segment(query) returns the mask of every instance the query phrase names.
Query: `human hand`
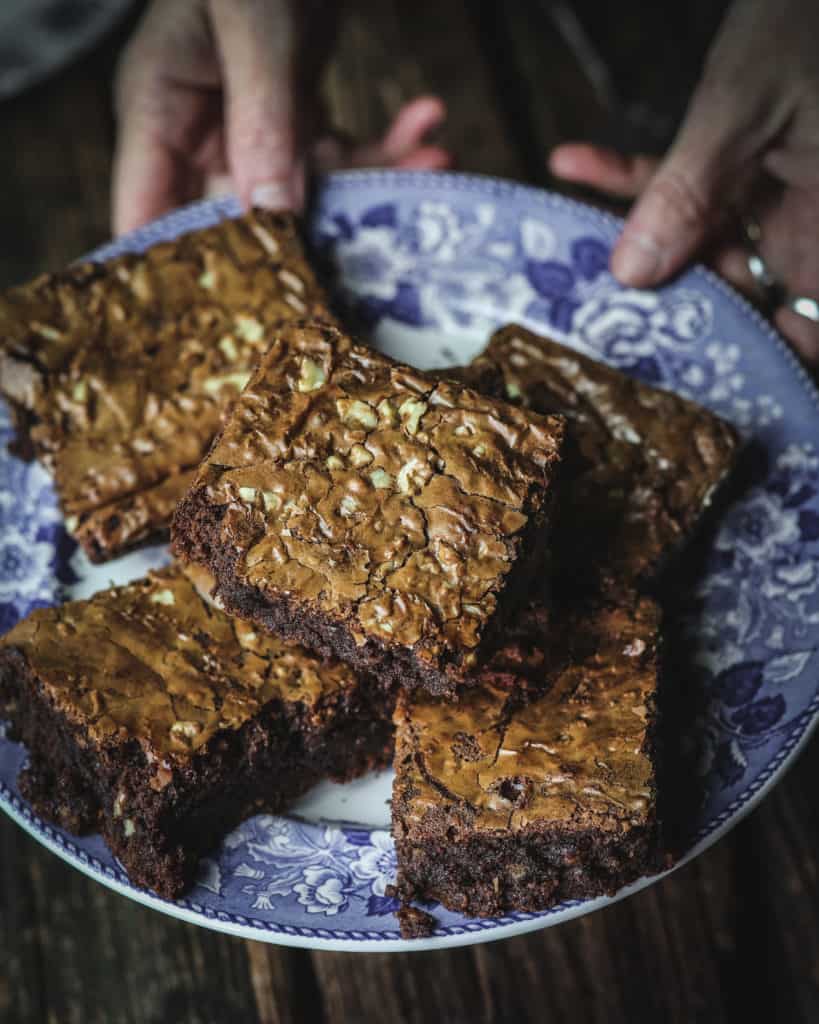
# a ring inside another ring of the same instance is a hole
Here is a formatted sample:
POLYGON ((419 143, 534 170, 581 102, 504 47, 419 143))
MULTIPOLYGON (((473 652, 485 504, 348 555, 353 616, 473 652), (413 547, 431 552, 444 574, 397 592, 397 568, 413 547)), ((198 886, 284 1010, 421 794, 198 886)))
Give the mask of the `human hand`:
MULTIPOLYGON (((764 303, 766 297, 748 267, 749 250, 739 243, 741 217, 751 217, 761 228, 759 247, 768 267, 791 294, 819 297, 819 66, 815 60, 814 43, 819 36, 819 6, 798 0, 736 0, 711 49, 682 126, 667 156, 661 161, 644 156, 626 157, 601 147, 570 143, 556 148, 549 158, 553 174, 622 197, 636 199, 611 258, 612 272, 627 286, 648 287, 662 283, 696 256, 707 256, 716 269, 753 300, 764 303)), ((819 367, 819 326, 785 307, 770 311, 776 324, 808 364, 819 367)))
POLYGON ((330 135, 315 141, 322 121, 316 85, 333 37, 332 4, 321 3, 321 18, 312 0, 155 0, 126 50, 117 76, 116 99, 119 128, 113 183, 113 225, 118 235, 174 207, 218 188, 232 188, 245 205, 300 208, 304 197, 305 162, 315 162, 320 169, 374 165, 439 169, 450 162, 447 151, 423 144, 425 135, 446 117, 442 102, 434 97, 423 97, 403 107, 381 142, 359 147, 330 135), (309 47, 302 45, 309 26, 309 47))
MULTIPOLYGON (((317 139, 309 148, 309 165, 315 172, 324 173, 340 170, 372 167, 423 170, 442 170, 452 165, 452 157, 449 151, 438 145, 425 143, 426 136, 440 126, 446 118, 446 109, 441 99, 432 95, 419 97, 402 105, 381 139, 374 142, 358 142, 346 134, 330 130, 317 139)), ((206 195, 220 195, 235 191, 230 174, 209 176, 206 195)))

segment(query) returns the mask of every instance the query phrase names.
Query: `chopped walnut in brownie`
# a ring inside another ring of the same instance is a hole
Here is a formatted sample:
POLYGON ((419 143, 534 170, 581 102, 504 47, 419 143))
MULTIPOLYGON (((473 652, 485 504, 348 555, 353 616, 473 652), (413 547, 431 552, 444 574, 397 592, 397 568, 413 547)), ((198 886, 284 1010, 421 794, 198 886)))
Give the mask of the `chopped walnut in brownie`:
POLYGON ((37 811, 74 832, 98 828, 135 883, 174 899, 192 882, 199 859, 245 816, 263 810, 276 813, 321 778, 347 779, 386 762, 392 750, 390 714, 395 698, 380 681, 358 677, 347 665, 318 658, 300 646, 264 636, 247 623, 229 617, 211 602, 207 575, 172 567, 127 585, 58 607, 35 610, 0 641, 0 711, 29 749, 30 761, 21 778, 21 789, 37 811))
POLYGON ((467 367, 451 371, 474 386, 541 413, 562 413, 567 420, 563 468, 564 489, 555 524, 555 564, 562 586, 620 586, 652 579, 673 551, 692 534, 718 485, 733 468, 740 440, 734 428, 709 410, 676 394, 643 383, 577 351, 512 324, 495 333, 485 351, 467 367))
POLYGON ((412 685, 450 694, 479 665, 489 634, 497 631, 542 567, 563 428, 562 417, 540 416, 482 396, 460 384, 434 379, 359 345, 331 326, 308 323, 282 326, 174 517, 175 553, 206 566, 217 579, 217 593, 234 614, 252 619, 268 631, 297 638, 312 648, 412 685))
MULTIPOLYGON (((624 595, 618 602, 573 609, 557 622, 563 657, 544 657, 540 694, 522 677, 520 687, 498 687, 492 678, 463 692, 459 703, 444 703, 424 694, 400 694, 397 709, 393 825, 398 857, 398 895, 403 899, 437 900, 447 908, 473 915, 496 915, 508 910, 535 911, 569 898, 586 898, 608 893, 659 867, 655 736, 659 610, 652 600, 624 595)), ((533 616, 531 646, 543 643, 554 649, 555 632, 533 616)))
POLYGON ((0 393, 12 403, 20 437, 17 448, 37 456, 52 472, 69 528, 93 561, 101 561, 167 530, 173 509, 191 481, 189 473, 205 455, 230 404, 247 381, 276 324, 296 317, 327 314, 324 295, 307 263, 292 215, 256 211, 154 246, 141 254, 130 253, 101 263, 81 263, 56 274, 46 274, 0 295, 0 393))

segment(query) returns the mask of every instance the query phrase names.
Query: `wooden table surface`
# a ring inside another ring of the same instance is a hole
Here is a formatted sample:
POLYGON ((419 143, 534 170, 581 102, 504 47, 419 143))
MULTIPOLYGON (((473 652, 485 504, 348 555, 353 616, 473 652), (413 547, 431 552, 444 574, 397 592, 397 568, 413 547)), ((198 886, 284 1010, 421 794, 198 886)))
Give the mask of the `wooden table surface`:
MULTIPOLYGON (((11 1022, 270 1022, 589 1021, 819 1021, 819 908, 817 874, 819 811, 811 786, 819 773, 819 741, 814 741, 785 781, 756 811, 706 854, 668 879, 603 912, 517 939, 434 953, 370 954, 315 953, 244 941, 170 919, 106 890, 47 852, 2 815, 0 822, 0 1020, 11 1022)), ((463 168, 549 185, 543 156, 555 142, 575 136, 655 149, 667 143, 715 22, 715 5, 708 0, 671 7, 622 2, 612 10, 583 1, 573 8, 608 64, 591 76, 565 41, 577 26, 560 6, 550 14, 547 0, 492 5, 473 0, 351 0, 327 86, 330 107, 341 128, 363 136, 380 130, 403 99, 428 90, 443 95, 451 115, 444 136, 463 168)), ((60 265, 106 239, 113 126, 110 113, 110 77, 132 19, 73 67, 19 98, 0 104, 0 286, 60 265)))

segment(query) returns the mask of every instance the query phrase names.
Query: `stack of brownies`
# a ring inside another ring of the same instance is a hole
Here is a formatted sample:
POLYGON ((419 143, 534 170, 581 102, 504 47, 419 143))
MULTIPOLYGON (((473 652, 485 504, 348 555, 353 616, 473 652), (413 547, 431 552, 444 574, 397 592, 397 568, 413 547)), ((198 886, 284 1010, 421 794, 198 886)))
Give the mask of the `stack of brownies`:
POLYGON ((84 600, 34 612, 0 641, 0 713, 30 750, 20 787, 37 811, 73 832, 98 828, 134 882, 173 899, 194 882, 198 860, 243 818, 260 810, 278 812, 322 777, 345 780, 395 759, 393 820, 404 933, 417 935, 431 923, 408 903, 433 900, 473 916, 545 908, 565 898, 604 894, 660 866, 663 851, 656 809, 659 608, 649 593, 666 558, 690 535, 737 454, 733 428, 689 401, 644 385, 520 327, 503 328, 471 366, 427 375, 354 341, 334 320, 288 216, 256 211, 146 252, 39 278, 0 297, 0 383, 17 419, 19 448, 51 469, 71 534, 97 562, 172 530, 172 567, 84 600))

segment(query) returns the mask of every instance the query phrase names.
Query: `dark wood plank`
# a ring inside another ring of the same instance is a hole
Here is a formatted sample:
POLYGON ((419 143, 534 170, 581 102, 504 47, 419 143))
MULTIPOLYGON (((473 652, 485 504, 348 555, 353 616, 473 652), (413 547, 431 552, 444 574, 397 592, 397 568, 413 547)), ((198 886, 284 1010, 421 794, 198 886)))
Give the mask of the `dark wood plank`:
POLYGON ((384 1019, 415 1022, 434 1012, 437 1020, 498 1022, 541 1019, 553 1022, 621 1022, 668 1020, 688 1023, 693 1020, 721 1021, 729 1019, 723 993, 726 961, 734 951, 735 894, 732 884, 735 850, 726 842, 673 878, 599 914, 507 941, 443 952, 360 957, 342 954, 313 953, 315 969, 323 990, 328 1022, 384 1019))
POLYGON ((0 873, 0 944, 3 984, 0 988, 0 1018, 14 1023, 52 1021, 64 1024, 133 1024, 146 1021, 175 1021, 208 1024, 216 1020, 255 1019, 255 1002, 244 942, 169 918, 116 894, 76 871, 40 846, 5 817, 0 824, 0 847, 3 869, 0 873))
POLYGON ((496 1019, 484 998, 483 988, 470 949, 456 949, 431 952, 388 954, 351 954, 313 953, 313 964, 323 992, 328 1024, 344 1024, 348 1022, 393 1021, 405 1024, 427 1024, 431 1019, 460 1024, 490 1023, 496 1019))
MULTIPOLYGON (((718 965, 709 950, 710 923, 706 921, 702 903, 694 897, 698 888, 700 867, 692 864, 685 872, 606 910, 542 932, 474 949, 474 955, 490 992, 494 1018, 498 1020, 531 1019, 535 1004, 546 1020, 558 1022, 618 1022, 666 1020, 684 1022, 701 1019, 724 1020, 718 965)), ((731 859, 715 851, 710 857, 710 870, 728 878, 731 859)), ((723 908, 720 918, 724 921, 729 908, 723 908)))
POLYGON ((569 138, 599 136, 608 116, 590 81, 557 28, 546 2, 539 0, 524 0, 506 5, 482 3, 478 0, 468 0, 485 59, 492 74, 510 139, 522 154, 525 178, 534 184, 555 186, 546 169, 546 157, 553 146, 569 138))
POLYGON ((684 5, 666 0, 649 4, 636 0, 623 0, 615 5, 595 0, 572 0, 569 7, 592 48, 605 62, 609 82, 612 122, 598 139, 631 150, 661 153, 671 142, 699 76, 703 60, 730 0, 690 0, 684 5))
POLYGON ((389 119, 402 103, 422 93, 440 94, 449 109, 449 120, 441 135, 441 142, 451 148, 460 169, 503 176, 520 177, 524 170, 518 151, 505 131, 492 77, 484 63, 472 16, 464 0, 416 3, 411 0, 358 0, 348 5, 336 54, 328 74, 328 103, 336 125, 358 138, 376 137, 384 131, 389 119))
POLYGON ((819 760, 819 743, 814 739, 788 778, 737 831, 747 847, 747 889, 754 908, 753 919, 746 922, 756 940, 749 944, 747 934, 743 934, 745 962, 753 979, 752 993, 774 1020, 819 1020, 819 871, 817 867, 819 844, 819 813, 814 796, 819 760))
POLYGON ((56 269, 110 237, 109 198, 113 127, 109 86, 118 54, 134 22, 134 16, 126 20, 103 44, 68 69, 22 95, 3 102, 0 108, 4 153, 14 157, 0 160, 0 286, 21 281, 45 269, 56 269))
POLYGON ((250 941, 245 943, 258 1016, 259 1024, 300 1024, 306 1020, 314 1024, 322 1024, 326 1019, 324 1007, 324 995, 314 969, 310 953, 305 950, 288 948, 250 941))

